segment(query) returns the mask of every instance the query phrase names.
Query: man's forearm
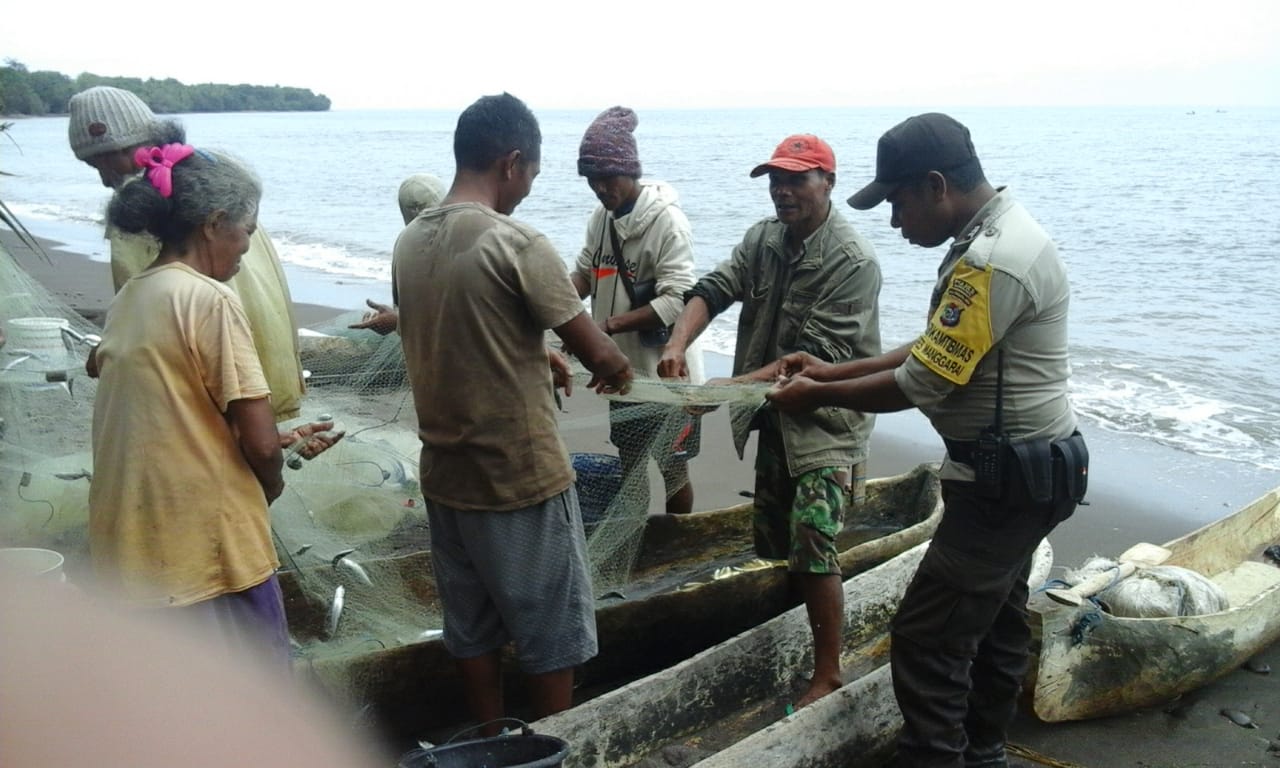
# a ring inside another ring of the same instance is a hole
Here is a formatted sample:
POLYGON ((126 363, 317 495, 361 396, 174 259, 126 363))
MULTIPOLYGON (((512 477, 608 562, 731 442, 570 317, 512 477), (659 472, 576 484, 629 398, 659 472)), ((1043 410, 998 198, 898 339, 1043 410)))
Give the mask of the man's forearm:
POLYGON ((867 413, 884 413, 905 410, 914 407, 898 386, 892 368, 854 378, 820 383, 814 389, 813 406, 834 406, 867 413))
POLYGON ((664 324, 655 310, 647 304, 624 313, 609 317, 606 321, 607 331, 610 335, 643 330, 662 328, 664 324))
POLYGON ((855 379, 884 371, 891 371, 902 365, 906 360, 915 341, 874 357, 855 360, 834 364, 814 377, 825 382, 838 382, 851 379, 855 379))
POLYGON ((688 302, 674 324, 668 346, 675 346, 682 350, 686 349, 706 328, 709 324, 711 319, 711 313, 705 300, 698 296, 694 296, 688 302))

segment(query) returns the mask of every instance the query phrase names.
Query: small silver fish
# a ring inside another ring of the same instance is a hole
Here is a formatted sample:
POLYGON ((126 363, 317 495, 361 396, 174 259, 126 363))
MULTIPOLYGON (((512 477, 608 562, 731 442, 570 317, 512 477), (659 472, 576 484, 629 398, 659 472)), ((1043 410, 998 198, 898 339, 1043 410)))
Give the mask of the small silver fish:
POLYGON ((1220 710, 1220 714, 1228 719, 1233 723, 1242 727, 1254 729, 1259 727, 1246 713, 1233 709, 1225 708, 1220 710))
POLYGON ((329 637, 333 637, 336 633, 339 622, 343 611, 345 599, 345 588, 340 584, 335 590, 332 600, 328 616, 327 627, 329 637))
POLYGON ((415 641, 419 642, 430 641, 438 638, 443 635, 443 629, 428 629, 419 634, 415 641))
POLYGON ((309 551, 313 545, 309 544, 305 544, 298 548, 294 553, 295 556, 299 556, 309 551))
POLYGON ((373 587, 373 582, 365 569, 360 564, 348 557, 342 557, 335 561, 334 565, 335 569, 345 570, 367 586, 373 587))
POLYGON ((347 556, 357 551, 353 548, 349 548, 340 551, 331 557, 331 564, 336 567, 338 561, 347 556))

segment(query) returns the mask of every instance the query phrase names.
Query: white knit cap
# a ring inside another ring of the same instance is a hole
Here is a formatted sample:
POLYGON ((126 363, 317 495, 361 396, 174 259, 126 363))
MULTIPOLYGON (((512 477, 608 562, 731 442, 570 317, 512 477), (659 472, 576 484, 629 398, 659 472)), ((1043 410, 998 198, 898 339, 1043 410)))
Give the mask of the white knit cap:
POLYGON ((398 196, 398 201, 406 225, 423 210, 436 207, 447 193, 441 180, 431 174, 419 173, 407 177, 400 185, 398 196))
POLYGON ((69 126, 68 130, 70 145, 78 159, 83 160, 108 152, 145 144, 153 137, 157 118, 150 108, 133 92, 109 86, 95 86, 72 96, 69 102, 69 126))

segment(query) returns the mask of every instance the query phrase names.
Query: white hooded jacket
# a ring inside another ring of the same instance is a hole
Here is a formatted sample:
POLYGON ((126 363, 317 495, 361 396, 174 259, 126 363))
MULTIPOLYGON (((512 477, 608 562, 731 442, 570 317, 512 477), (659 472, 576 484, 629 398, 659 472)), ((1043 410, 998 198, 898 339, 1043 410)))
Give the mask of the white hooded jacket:
MULTIPOLYGON (((633 210, 616 219, 602 206, 597 206, 589 219, 584 247, 574 267, 574 274, 581 276, 590 288, 592 316, 598 322, 633 309, 627 290, 617 276, 620 262, 635 283, 654 280, 656 297, 649 303, 665 324, 673 324, 684 307, 684 294, 696 281, 690 224, 680 208, 677 192, 663 181, 640 181, 641 192, 633 210), (623 253, 620 260, 614 252, 608 224, 611 218, 623 253)), ((655 378, 662 348, 642 346, 639 332, 614 334, 614 340, 630 361, 637 374, 655 378)), ((706 381, 700 344, 696 341, 685 351, 691 383, 700 384, 706 381)))

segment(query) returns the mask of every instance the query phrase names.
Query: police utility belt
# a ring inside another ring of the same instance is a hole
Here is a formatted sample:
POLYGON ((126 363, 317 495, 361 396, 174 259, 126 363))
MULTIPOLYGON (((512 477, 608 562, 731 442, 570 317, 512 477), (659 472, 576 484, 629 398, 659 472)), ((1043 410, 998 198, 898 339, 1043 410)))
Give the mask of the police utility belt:
POLYGON ((952 460, 972 466, 975 472, 975 486, 980 495, 991 500, 1003 498, 1006 483, 1017 477, 1022 477, 1030 500, 1040 505, 1069 500, 1082 504, 1087 491, 1089 455, 1083 435, 1076 430, 1071 436, 1057 440, 1042 439, 1013 442, 1005 435, 984 435, 982 439, 974 441, 944 440, 948 454, 952 460))
POLYGON ((998 349, 995 421, 974 441, 943 440, 952 460, 972 466, 975 473, 975 488, 979 495, 990 500, 1002 500, 1009 483, 1019 477, 1025 485, 1028 498, 1034 503, 1042 505, 1070 501, 1081 504, 1087 491, 1089 456, 1085 441, 1079 430, 1065 438, 1055 440, 1043 439, 1014 441, 1003 431, 1003 349, 998 349))

